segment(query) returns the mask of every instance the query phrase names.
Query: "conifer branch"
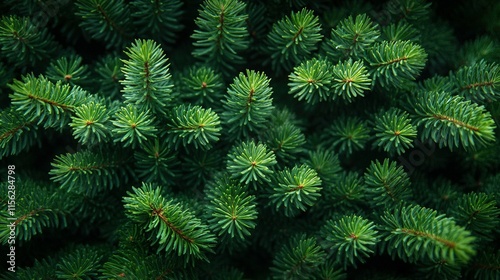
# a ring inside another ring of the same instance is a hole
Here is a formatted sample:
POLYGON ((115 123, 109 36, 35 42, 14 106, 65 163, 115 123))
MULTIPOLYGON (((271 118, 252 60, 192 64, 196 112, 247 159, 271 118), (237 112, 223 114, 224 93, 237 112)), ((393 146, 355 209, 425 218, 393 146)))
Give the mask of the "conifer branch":
POLYGON ((335 260, 340 263, 346 268, 348 264, 356 266, 356 261, 364 262, 367 257, 374 253, 375 246, 378 242, 380 237, 378 232, 375 228, 375 224, 373 222, 358 216, 344 216, 338 220, 329 220, 321 231, 325 240, 322 245, 322 247, 328 250, 330 256, 335 256, 335 260))
POLYGON ((271 185, 273 190, 269 196, 270 201, 277 210, 283 210, 286 216, 292 217, 305 210, 309 207, 313 205, 320 196, 321 186, 321 180, 317 175, 316 171, 306 165, 301 165, 299 166, 295 166, 291 169, 287 168, 273 175, 273 180, 271 185))
POLYGON ((99 151, 95 152, 88 150, 70 154, 58 155, 51 164, 52 168, 49 173, 53 181, 61 184, 61 187, 71 192, 92 196, 96 194, 113 188, 128 181, 128 178, 132 173, 128 165, 130 156, 125 153, 113 153, 113 156, 105 156, 99 151))
POLYGON ((485 108, 469 101, 464 100, 464 98, 459 96, 452 96, 444 92, 422 92, 414 96, 411 102, 413 109, 418 120, 418 124, 423 126, 422 139, 429 139, 438 143, 440 147, 445 146, 452 150, 461 146, 465 149, 474 149, 488 145, 495 140, 495 136, 494 131, 496 127, 495 123, 490 114, 485 108))
POLYGON ((380 35, 379 25, 375 23, 365 14, 360 14, 354 18, 351 16, 339 22, 336 28, 331 30, 331 39, 324 41, 323 50, 334 62, 350 59, 358 59, 365 53, 378 38, 380 35))
POLYGON ((423 69, 427 60, 427 54, 421 46, 409 41, 382 41, 384 42, 374 44, 365 58, 372 68, 373 76, 373 80, 378 83, 383 87, 389 87, 404 88, 407 82, 415 80, 423 69))
POLYGON ((185 147, 192 145, 197 149, 209 149, 212 147, 212 143, 217 142, 219 139, 221 129, 220 124, 219 116, 214 112, 209 109, 204 109, 199 106, 187 106, 181 105, 173 108, 170 119, 167 125, 168 129, 167 133, 169 141, 177 148, 180 143, 185 147))
POLYGON ((76 108, 89 100, 88 93, 79 87, 71 87, 68 85, 63 85, 60 81, 55 84, 51 82, 45 77, 40 75, 37 79, 32 73, 31 75, 23 76, 21 80, 16 80, 8 86, 15 92, 9 96, 12 101, 12 105, 30 121, 36 121, 38 125, 44 123, 44 127, 58 127, 61 129, 69 123, 70 117, 76 108))
POLYGON ((95 39, 105 41, 109 49, 110 48, 117 45, 121 46, 128 41, 130 41, 131 34, 129 29, 130 23, 130 12, 128 7, 123 0, 78 0, 76 3, 78 10, 75 14, 83 19, 80 24, 80 27, 90 34, 95 39))
POLYGON ((427 259, 434 260, 443 259, 450 263, 461 262, 468 262, 476 253, 473 243, 476 239, 470 232, 455 224, 454 220, 438 214, 434 210, 414 205, 415 206, 404 206, 393 211, 387 211, 382 218, 383 222, 383 230, 382 232, 385 250, 394 257, 398 257, 407 262, 415 262, 427 259))
POLYGON ((155 42, 151 40, 136 40, 131 47, 127 48, 126 54, 129 59, 121 61, 125 64, 121 69, 126 79, 119 81, 124 87, 123 91, 126 102, 136 105, 142 110, 148 110, 165 114, 167 105, 172 100, 172 89, 173 85, 170 80, 172 75, 169 72, 169 67, 168 60, 160 46, 155 42))
POLYGON ((229 87, 225 100, 222 101, 224 111, 221 115, 222 122, 230 126, 228 132, 232 138, 242 137, 248 137, 250 133, 265 128, 267 119, 268 121, 274 108, 271 97, 273 90, 269 85, 270 79, 264 73, 251 70, 247 70, 246 73, 240 73, 229 87))
POLYGON ((22 115, 11 107, 10 107, 0 111, 0 159, 6 156, 15 155, 27 150, 35 144, 40 144, 40 140, 38 137, 38 128, 33 121, 29 121, 22 115))
POLYGON ((161 195, 161 189, 150 184, 145 184, 140 188, 133 188, 133 192, 129 192, 123 199, 127 217, 140 225, 151 237, 151 244, 157 246, 157 251, 173 251, 179 256, 184 256, 188 263, 192 258, 196 259, 207 260, 206 253, 212 252, 212 248, 215 244, 215 237, 201 221, 193 215, 192 211, 183 207, 179 204, 175 204, 172 200, 168 200, 161 195))
POLYGON ((53 52, 56 48, 56 44, 53 37, 46 28, 40 29, 32 23, 30 19, 26 17, 12 16, 3 16, 0 20, 0 49, 2 50, 1 55, 6 58, 11 63, 17 67, 35 66, 43 60, 52 56, 53 52))
POLYGON ((271 270, 274 279, 296 279, 305 278, 319 271, 319 262, 325 257, 325 253, 317 243, 315 239, 311 237, 308 238, 306 235, 298 235, 291 238, 288 244, 285 244, 278 252, 273 260, 273 264, 271 270))
POLYGON ((305 58, 308 59, 317 48, 316 44, 322 40, 321 27, 318 17, 314 16, 313 12, 304 8, 300 11, 296 13, 292 12, 290 16, 287 16, 273 25, 271 32, 267 36, 268 51, 271 57, 272 68, 279 73, 282 69, 288 71, 295 65, 305 58))
POLYGON ((249 18, 245 11, 246 3, 236 0, 205 0, 202 5, 199 16, 195 22, 198 28, 191 37, 196 41, 194 43, 195 49, 192 56, 206 59, 205 62, 212 63, 222 69, 219 69, 225 73, 233 72, 235 64, 241 64, 244 60, 240 53, 248 48, 249 44, 249 37, 245 22, 249 18))
POLYGON ((265 181, 269 182, 271 180, 269 176, 273 173, 270 168, 277 163, 275 159, 275 154, 267 149, 266 145, 262 144, 257 145, 252 141, 247 142, 243 142, 239 145, 235 146, 228 155, 227 170, 231 172, 233 178, 238 179, 242 183, 258 182, 265 181))

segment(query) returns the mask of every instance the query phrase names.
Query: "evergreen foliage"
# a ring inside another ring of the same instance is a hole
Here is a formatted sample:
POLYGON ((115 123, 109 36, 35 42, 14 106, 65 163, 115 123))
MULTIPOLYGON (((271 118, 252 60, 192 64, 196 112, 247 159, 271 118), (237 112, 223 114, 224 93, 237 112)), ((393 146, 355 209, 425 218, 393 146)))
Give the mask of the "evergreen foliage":
POLYGON ((75 15, 81 17, 80 27, 92 37, 97 40, 103 40, 109 49, 114 46, 123 46, 127 41, 131 41, 130 33, 131 25, 130 10, 129 6, 125 5, 123 0, 113 0, 109 1, 105 0, 79 0, 75 3, 78 10, 75 15))
POLYGON ((206 106, 218 111, 220 107, 219 101, 223 98, 224 87, 224 83, 221 75, 215 72, 214 70, 207 66, 202 66, 198 67, 194 66, 189 69, 188 73, 182 76, 180 88, 182 92, 181 98, 186 100, 193 104, 198 105, 206 106))
POLYGON ((128 191, 127 195, 123 198, 126 215, 134 222, 141 226, 149 235, 152 244, 158 244, 158 252, 161 250, 176 255, 185 257, 187 263, 193 258, 198 259, 207 259, 206 253, 212 252, 212 248, 215 244, 215 237, 208 229, 208 227, 195 217, 193 211, 182 206, 172 200, 166 199, 161 193, 161 187, 155 187, 150 184, 145 184, 140 188, 132 187, 133 193, 128 191))
POLYGON ((182 8, 183 2, 179 0, 159 1, 135 0, 130 2, 132 12, 131 13, 133 24, 138 30, 137 36, 142 38, 147 37, 161 43, 171 43, 175 42, 177 32, 183 29, 183 25, 179 22, 183 13, 182 8))
POLYGON ((169 72, 169 68, 168 60, 160 46, 155 42, 151 40, 136 40, 129 49, 125 52, 129 60, 123 60, 124 65, 122 69, 125 79, 120 81, 124 87, 123 91, 126 102, 139 106, 141 111, 150 110, 154 112, 165 113, 165 106, 172 100, 172 84, 170 80, 171 76, 169 72))
POLYGON ((335 61, 341 60, 345 60, 350 58, 355 59, 359 58, 377 39, 380 35, 380 31, 377 24, 372 22, 372 20, 365 14, 360 14, 355 17, 351 16, 341 21, 335 28, 331 30, 331 37, 324 46, 323 49, 330 58, 335 61))
POLYGON ((375 118, 375 125, 373 129, 375 133, 375 139, 373 146, 381 147, 382 149, 390 154, 402 154, 408 149, 414 147, 413 142, 417 135, 417 130, 415 126, 411 124, 411 120, 408 113, 397 108, 392 108, 388 111, 379 113, 375 118))
POLYGON ((473 3, 420 0, 345 1, 273 0, 269 1, 217 0, 186 1, 182 0, 8 0, 0 1, 0 241, 4 252, 15 252, 15 269, 6 261, 0 279, 379 279, 500 279, 499 219, 500 215, 500 148, 498 139, 500 115, 500 41, 498 25, 500 3, 482 0, 473 3))
POLYGON ((370 130, 364 121, 357 117, 343 117, 334 121, 332 125, 324 131, 324 142, 326 146, 334 149, 340 153, 352 154, 354 151, 363 149, 369 138, 369 134, 370 130))
POLYGON ((234 64, 241 64, 245 61, 240 53, 248 48, 249 44, 249 36, 245 22, 248 18, 246 11, 246 3, 236 0, 213 0, 209 1, 204 1, 199 11, 200 15, 195 21, 198 28, 193 35, 195 49, 192 56, 202 59, 206 63, 210 63, 216 66, 225 73, 234 72, 234 64))
POLYGON ((272 60, 272 66, 275 71, 289 71, 295 65, 305 58, 310 57, 312 52, 317 49, 317 44, 322 40, 321 27, 318 17, 314 15, 313 11, 304 8, 298 12, 292 12, 290 16, 286 16, 274 24, 271 30, 267 36, 268 51, 272 60))
POLYGON ((328 250, 330 255, 334 255, 337 262, 343 263, 344 268, 348 265, 356 265, 355 261, 364 262, 367 257, 374 253, 375 244, 378 242, 379 237, 378 232, 375 228, 374 223, 359 216, 345 216, 338 220, 329 220, 322 230, 322 234, 325 240, 322 246, 328 250))
POLYGON ((115 118, 112 122, 115 128, 112 131, 115 138, 114 142, 124 142, 124 146, 126 147, 130 145, 134 146, 141 143, 149 137, 152 137, 158 131, 154 125, 154 117, 151 117, 149 110, 145 111, 139 111, 137 107, 130 104, 120 108, 115 114, 115 118))
POLYGON ((271 97, 273 90, 270 86, 270 79, 262 72, 258 72, 251 70, 247 70, 246 73, 240 73, 229 87, 223 103, 223 107, 224 111, 221 116, 222 120, 229 128, 227 132, 231 138, 238 137, 248 137, 251 132, 255 132, 261 129, 265 128, 266 124, 274 108, 271 97))
POLYGON ((370 89, 371 78, 369 76, 367 70, 361 61, 357 61, 353 62, 350 58, 347 62, 341 62, 333 67, 332 70, 333 82, 332 87, 337 96, 339 96, 346 101, 351 102, 355 97, 359 96, 363 97, 364 96, 363 92, 370 89))
POLYGON ((277 163, 273 153, 267 149, 266 145, 262 144, 257 144, 252 141, 247 142, 243 142, 239 145, 234 147, 228 156, 227 170, 231 172, 231 176, 243 183, 247 184, 251 182, 270 181, 270 175, 273 174, 271 167, 277 163))
POLYGON ((89 76, 88 69, 88 65, 82 65, 82 58, 78 56, 61 57, 54 62, 56 63, 51 63, 47 69, 46 74, 47 78, 54 82, 56 82, 60 80, 64 82, 69 83, 72 85, 78 85, 83 86, 87 80, 89 76))
POLYGON ((480 104, 496 101, 500 97, 500 93, 498 89, 500 81, 500 69, 498 65, 494 63, 492 64, 487 64, 483 59, 479 62, 459 69, 455 75, 456 82, 461 90, 461 94, 467 99, 472 100, 480 104))
POLYGON ((289 93, 294 95, 299 101, 303 99, 307 102, 314 104, 318 102, 325 101, 329 99, 331 92, 331 85, 333 77, 331 73, 331 65, 324 59, 320 60, 313 58, 302 63, 298 66, 294 67, 294 71, 290 74, 289 79, 290 80, 289 85, 290 89, 289 93))
POLYGON ((389 253, 394 257, 398 257, 407 262, 415 262, 427 259, 433 261, 443 260, 450 263, 463 262, 469 261, 476 254, 473 244, 476 239, 470 232, 464 228, 457 225, 453 219, 449 218, 442 214, 438 215, 436 211, 416 205, 408 205, 410 206, 397 207, 392 211, 386 211, 383 217, 382 245, 385 250, 392 248, 389 253))
POLYGON ((24 68, 27 67, 32 67, 40 64, 42 60, 48 59, 52 54, 56 46, 54 38, 45 28, 40 30, 26 17, 14 16, 3 16, 0 21, 0 44, 2 53, 2 57, 6 58, 14 67, 24 68))
POLYGON ((234 239, 228 244, 234 244, 234 242, 244 242, 247 236, 251 235, 251 231, 256 225, 255 221, 258 213, 256 209, 255 195, 249 195, 246 187, 237 183, 230 179, 221 179, 216 181, 207 192, 207 199, 212 206, 207 212, 208 220, 212 230, 224 239, 234 239))
POLYGON ((97 144, 100 142, 105 142, 109 137, 109 123, 108 125, 109 116, 106 107, 98 103, 92 102, 90 103, 81 105, 75 109, 75 114, 72 118, 72 122, 68 125, 73 128, 73 134, 74 138, 82 143, 92 145, 97 144))
POLYGON ((45 127, 55 127, 61 129, 69 123, 70 117, 77 107, 83 104, 89 100, 88 93, 79 87, 72 87, 64 84, 60 81, 54 84, 41 74, 38 78, 32 75, 23 76, 21 80, 15 80, 9 86, 13 92, 10 96, 12 101, 12 105, 15 106, 16 110, 20 111, 27 120, 35 122, 39 125, 41 124, 45 127))
POLYGON ((37 136, 37 127, 33 121, 29 121, 13 108, 9 107, 0 112, 0 121, 4 124, 0 129, 0 158, 10 155, 14 155, 27 150, 35 144, 40 142, 37 136))
POLYGON ((368 52, 367 61, 372 68, 373 76, 373 80, 379 83, 383 87, 389 87, 404 88, 409 81, 413 81, 420 73, 424 67, 427 60, 427 54, 421 46, 410 41, 382 41, 384 42, 374 44, 372 48, 368 52))
POLYGON ((379 161, 372 162, 366 171, 364 177, 367 188, 367 196, 372 199, 374 204, 387 206, 397 204, 403 201, 411 201, 411 191, 409 188, 410 182, 407 174, 400 165, 399 168, 395 162, 391 162, 386 158, 383 163, 377 162, 379 161))
POLYGON ((421 135, 422 139, 430 139, 439 144, 440 147, 445 146, 452 150, 459 147, 474 149, 479 147, 486 146, 491 142, 495 140, 495 131, 496 125, 490 114, 483 106, 466 100, 460 96, 450 94, 446 92, 440 92, 424 91, 414 95, 411 103, 418 121, 417 126, 424 126, 421 135))
POLYGON ((291 169, 287 169, 277 172, 272 183, 272 187, 273 191, 270 195, 270 202, 275 205, 276 209, 280 209, 284 210, 286 216, 294 216, 300 212, 298 211, 305 211, 307 207, 313 205, 320 195, 321 187, 321 180, 313 169, 305 165, 295 166, 291 169))
POLYGON ((188 145, 192 145, 197 149, 211 149, 212 143, 218 141, 221 129, 218 115, 210 109, 204 109, 199 106, 187 106, 181 105, 172 109, 170 121, 167 126, 169 142, 173 143, 177 147, 181 142, 185 147, 188 145))
POLYGON ((274 279, 309 279, 315 272, 319 271, 318 265, 325 256, 325 253, 317 243, 316 238, 309 237, 308 239, 306 235, 299 235, 291 238, 289 244, 285 244, 276 255, 273 261, 273 266, 270 268, 274 279))

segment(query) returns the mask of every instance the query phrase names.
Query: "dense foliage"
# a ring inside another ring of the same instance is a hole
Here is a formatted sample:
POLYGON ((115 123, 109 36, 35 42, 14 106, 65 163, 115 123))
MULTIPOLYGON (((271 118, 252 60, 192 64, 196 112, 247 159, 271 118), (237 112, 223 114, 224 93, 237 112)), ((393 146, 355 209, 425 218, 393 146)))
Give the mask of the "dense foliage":
POLYGON ((500 147, 498 126, 500 119, 500 4, 493 1, 452 1, 399 0, 377 1, 278 0, 264 1, 226 0, 183 1, 179 0, 8 0, 0 2, 0 237, 2 252, 16 250, 15 272, 9 262, 0 274, 1 279, 403 279, 500 279, 500 147), (11 228, 15 231, 15 244, 11 244, 11 228))

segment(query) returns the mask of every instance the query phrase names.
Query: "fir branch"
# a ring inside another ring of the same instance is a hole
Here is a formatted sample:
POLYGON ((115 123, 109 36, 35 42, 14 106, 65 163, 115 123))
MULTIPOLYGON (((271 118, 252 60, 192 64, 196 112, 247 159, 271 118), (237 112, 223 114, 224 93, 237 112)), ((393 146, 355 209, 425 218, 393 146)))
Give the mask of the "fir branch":
POLYGON ((487 35, 483 35, 471 41, 466 42, 459 51, 458 56, 457 62, 458 66, 470 66, 480 62, 482 59, 489 63, 500 60, 500 43, 498 40, 487 35))
POLYGON ((193 215, 192 211, 167 199, 161 195, 161 188, 148 184, 143 184, 141 188, 137 188, 133 187, 133 192, 127 192, 127 196, 123 198, 124 205, 127 217, 136 223, 140 224, 143 229, 147 232, 151 239, 151 244, 157 246, 157 251, 173 251, 179 256, 184 256, 187 262, 194 259, 208 260, 206 254, 212 252, 212 248, 215 244, 215 237, 201 221, 193 215))
POLYGON ((0 236, 0 243, 7 244, 10 236, 11 229, 8 225, 15 225, 15 242, 22 242, 31 240, 36 235, 43 234, 44 231, 56 228, 64 228, 68 226, 68 220, 70 220, 73 207, 65 197, 65 193, 60 191, 52 185, 31 180, 32 179, 19 179, 14 182, 14 186, 18 187, 18 192, 14 188, 15 205, 8 204, 8 198, 12 195, 7 186, 7 182, 2 183, 1 196, 1 203, 5 210, 14 206, 16 217, 14 221, 8 211, 2 211, 0 215, 0 223, 1 227, 0 236))
POLYGON ((277 210, 283 210, 286 216, 292 217, 312 206, 321 195, 321 180, 314 169, 311 168, 306 165, 301 165, 299 166, 295 166, 291 169, 287 168, 273 175, 272 187, 272 191, 269 196, 270 202, 277 210))
POLYGON ((432 77, 424 80, 418 83, 418 90, 421 91, 445 92, 449 93, 454 94, 458 92, 458 89, 456 83, 454 82, 452 77, 448 76, 440 76, 436 75, 432 77))
POLYGON ((420 277, 428 279, 463 279, 461 272, 463 264, 459 263, 452 264, 445 260, 435 260, 433 261, 426 261, 419 265, 415 274, 416 277, 420 277))
POLYGON ((358 96, 363 97, 366 90, 370 90, 370 85, 372 81, 362 61, 353 61, 350 59, 344 62, 340 62, 332 68, 332 88, 335 93, 334 98, 340 97, 347 102, 351 102, 358 96))
POLYGON ((162 0, 151 1, 147 0, 134 0, 129 3, 132 11, 131 15, 133 19, 133 23, 138 31, 137 37, 145 38, 146 37, 161 43, 174 43, 177 35, 176 33, 183 29, 184 26, 180 23, 182 14, 185 12, 181 9, 183 2, 179 0, 162 0))
POLYGON ((339 174, 342 170, 338 156, 330 150, 324 149, 316 149, 318 150, 308 152, 308 159, 306 159, 304 163, 315 170, 321 179, 325 186, 330 184, 334 182, 339 174))
POLYGON ((151 40, 136 40, 125 52, 129 60, 121 60, 125 64, 121 69, 126 79, 119 81, 124 87, 123 91, 126 104, 127 102, 138 106, 141 111, 147 110, 164 114, 166 113, 168 103, 172 100, 172 88, 171 75, 169 72, 169 67, 168 60, 165 55, 159 44, 151 40))
POLYGON ((59 127, 61 129, 69 123, 70 117, 76 108, 89 100, 88 93, 77 86, 71 87, 68 85, 63 85, 60 81, 55 84, 51 82, 44 76, 40 76, 37 78, 32 75, 23 76, 21 81, 16 79, 9 86, 13 92, 10 96, 13 106, 20 112, 30 121, 37 122, 37 124, 44 124, 44 127, 59 127))
POLYGON ((112 189, 123 183, 127 182, 129 177, 132 173, 128 164, 130 156, 123 152, 107 153, 100 151, 94 152, 89 150, 85 150, 72 154, 68 153, 63 155, 58 155, 51 164, 52 168, 49 173, 54 182, 60 183, 61 187, 68 191, 91 196, 104 191, 112 189))
POLYGON ((210 205, 208 206, 209 220, 210 228, 220 236, 227 238, 236 239, 240 242, 244 241, 251 233, 250 230, 256 227, 257 212, 256 207, 255 196, 247 193, 246 188, 238 184, 220 182, 207 191, 210 205))
POLYGON ((289 76, 289 81, 288 86, 290 87, 289 94, 294 94, 294 98, 300 100, 304 99, 307 103, 314 104, 318 102, 325 101, 329 99, 331 92, 331 85, 333 77, 331 71, 331 65, 326 59, 320 59, 315 58, 303 62, 298 66, 294 67, 293 71, 289 76))
POLYGON ((347 275, 343 269, 339 268, 339 267, 335 262, 330 259, 328 259, 319 267, 319 271, 317 274, 317 279, 330 280, 343 280, 347 279, 347 275))
POLYGON ((90 145, 105 142, 110 138, 108 119, 109 121, 109 115, 105 106, 99 103, 92 102, 90 103, 81 105, 75 109, 75 114, 72 118, 72 122, 68 125, 73 128, 73 136, 82 143, 90 145))
POLYGON ((157 137, 153 140, 150 140, 140 145, 141 150, 137 150, 134 154, 134 157, 137 163, 136 166, 136 173, 142 181, 146 183, 157 182, 167 186, 173 185, 173 181, 177 174, 176 168, 178 165, 177 158, 177 154, 172 152, 169 148, 169 144, 165 141, 160 141, 157 137))
POLYGON ((275 154, 277 159, 282 163, 286 163, 296 158, 296 155, 303 151, 302 147, 305 143, 305 137, 299 128, 291 123, 286 123, 282 125, 273 125, 272 123, 271 127, 263 133, 262 139, 267 145, 275 154))
POLYGON ((418 30, 411 24, 406 21, 399 21, 396 23, 392 23, 388 25, 381 28, 381 37, 382 41, 411 41, 416 43, 420 43, 420 34, 418 30))
POLYGON ((324 217, 331 217, 334 210, 336 213, 340 210, 347 212, 358 212, 361 208, 367 204, 367 187, 362 176, 355 172, 348 172, 344 171, 336 176, 336 180, 329 184, 324 184, 322 194, 324 199, 319 201, 317 207, 315 207, 315 211, 320 215, 324 217))
POLYGON ((75 14, 81 18, 80 27, 91 35, 95 39, 104 41, 107 47, 111 48, 115 46, 121 46, 131 39, 130 22, 130 12, 128 7, 123 0, 78 0, 75 4, 78 10, 75 14))
POLYGON ((348 155, 353 153, 354 151, 363 149, 369 138, 369 129, 365 122, 357 117, 341 117, 333 122, 325 131, 322 137, 323 137, 325 147, 332 147, 340 153, 344 153, 348 155))
POLYGON ((25 17, 11 16, 3 16, 0 20, 0 42, 1 56, 6 58, 9 62, 19 68, 24 68, 27 66, 35 66, 43 60, 52 56, 53 52, 56 48, 56 44, 52 35, 47 32, 49 31, 45 28, 40 29, 31 22, 29 18, 25 17))
POLYGON ((205 66, 194 66, 189 68, 188 73, 180 77, 181 83, 180 87, 182 91, 182 97, 192 104, 209 107, 215 110, 219 109, 221 100, 223 99, 224 83, 221 75, 213 70, 211 67, 205 66))
POLYGON ((475 255, 476 251, 473 244, 476 238, 468 231, 461 227, 455 224, 453 219, 440 215, 434 210, 415 205, 411 205, 386 211, 382 219, 383 223, 381 232, 383 236, 383 246, 388 253, 394 257, 398 257, 407 262, 415 262, 427 259, 434 260, 444 260, 452 264, 456 262, 467 262, 475 255))
POLYGON ((497 206, 497 202, 494 195, 488 195, 484 193, 472 193, 468 194, 465 194, 455 203, 451 207, 448 212, 454 217, 457 223, 477 236, 489 240, 493 239, 492 232, 497 229, 500 222, 499 218, 500 210, 497 206))
POLYGON ((413 147, 413 141, 417 136, 417 131, 416 126, 412 125, 408 113, 396 108, 392 108, 388 110, 390 111, 382 112, 375 116, 374 122, 375 124, 373 129, 375 133, 375 140, 372 146, 382 148, 391 155, 397 154, 399 155, 403 153, 408 149, 413 147))
POLYGON ((225 111, 221 114, 221 118, 224 124, 229 125, 228 132, 233 139, 241 136, 248 137, 250 132, 257 131, 266 127, 266 123, 270 117, 274 108, 271 97, 273 90, 269 85, 270 79, 264 73, 251 70, 247 70, 246 74, 242 73, 235 77, 233 82, 229 87, 225 100, 223 100, 223 108, 225 111))
POLYGON ((494 251, 486 250, 488 251, 483 251, 479 252, 477 256, 473 260, 471 266, 467 269, 466 273, 467 277, 468 277, 480 280, 495 279, 500 275, 500 250, 494 251))
POLYGON ((296 13, 292 12, 290 16, 285 17, 274 24, 271 31, 267 37, 268 51, 271 57, 272 66, 275 72, 280 72, 281 68, 288 72, 295 65, 301 61, 310 57, 317 48, 316 44, 322 40, 321 27, 318 17, 314 16, 313 12, 304 8, 300 11, 296 13))
POLYGON ((364 263, 367 258, 374 253, 375 246, 378 242, 380 237, 378 232, 375 228, 375 224, 373 222, 358 216, 351 215, 353 216, 344 216, 338 220, 329 220, 321 230, 321 236, 325 239, 321 246, 329 251, 329 256, 335 256, 335 261, 341 263, 344 267, 344 269, 349 265, 356 267, 356 263, 360 262, 364 263))
POLYGON ((188 279, 197 278, 197 273, 194 271, 182 271, 185 267, 172 253, 166 254, 156 254, 150 252, 148 241, 144 235, 142 229, 138 225, 128 222, 119 231, 120 238, 119 241, 119 247, 106 261, 100 270, 100 278, 105 279, 115 279, 119 278, 132 279, 156 279, 160 280, 175 279, 188 279))
POLYGON ((403 201, 409 201, 411 197, 411 191, 409 188, 410 183, 408 175, 404 171, 402 166, 397 166, 396 162, 392 162, 386 158, 381 164, 379 161, 372 162, 366 171, 364 175, 367 187, 367 196, 372 199, 375 205, 387 207, 393 206, 403 201))
POLYGON ((249 18, 245 11, 246 3, 236 0, 205 0, 202 5, 199 11, 200 15, 195 21, 198 28, 191 37, 195 40, 194 45, 195 49, 192 53, 194 57, 198 57, 211 64, 220 67, 222 72, 226 75, 234 70, 234 65, 243 63, 244 61, 240 53, 248 48, 249 44, 249 36, 246 26, 246 20, 249 18))
POLYGON ((98 78, 96 78, 97 82, 97 91, 102 93, 106 96, 115 99, 118 97, 122 89, 122 86, 119 81, 124 79, 124 75, 120 70, 123 66, 123 64, 119 57, 112 55, 107 55, 96 63, 94 70, 95 73, 98 78))
POLYGON ((102 259, 104 258, 104 254, 101 252, 97 252, 88 247, 83 247, 76 250, 70 254, 64 257, 58 264, 56 270, 56 274, 58 279, 90 279, 94 278, 98 276, 98 271, 100 268, 102 259))
POLYGON ((336 28, 331 30, 331 38, 325 41, 323 45, 323 50, 329 58, 336 62, 340 60, 355 59, 361 58, 364 54, 378 38, 380 35, 379 25, 375 23, 365 14, 359 14, 354 18, 351 16, 339 22, 336 28))
POLYGON ((203 185, 209 182, 212 177, 219 171, 224 168, 223 157, 220 150, 216 149, 206 150, 199 149, 194 151, 190 151, 188 155, 181 157, 183 159, 182 166, 183 176, 187 185, 198 186, 203 185))
POLYGON ((72 55, 67 57, 63 56, 55 61, 51 62, 49 66, 46 71, 46 77, 53 82, 62 81, 63 83, 67 83, 71 85, 78 85, 83 86, 89 82, 89 71, 87 65, 82 65, 82 57, 76 55, 72 55))
POLYGON ((0 159, 6 156, 15 155, 27 150, 36 144, 40 144, 40 140, 38 137, 38 127, 34 125, 33 121, 29 121, 12 107, 8 107, 0 112, 0 159))
POLYGON ((378 83, 383 87, 405 88, 407 82, 415 80, 423 69, 427 60, 427 54, 421 46, 410 41, 382 41, 384 42, 374 44, 365 58, 372 68, 372 73, 374 82, 378 83))
POLYGON ((438 143, 440 147, 446 146, 451 150, 460 146, 466 149, 474 149, 488 145, 495 141, 494 131, 496 127, 495 123, 490 114, 485 108, 469 101, 464 100, 464 98, 459 96, 453 96, 444 92, 421 92, 413 97, 411 101, 415 115, 418 121, 418 125, 423 126, 423 130, 421 135, 422 139, 428 139, 438 143))
POLYGON ((267 149, 266 145, 262 144, 256 145, 252 140, 247 142, 244 142, 234 147, 228 155, 227 170, 231 173, 233 178, 238 179, 241 183, 248 184, 251 182, 271 181, 269 177, 273 172, 270 168, 277 163, 273 152, 267 149))
POLYGON ((480 104, 483 104, 489 102, 494 102, 500 99, 500 68, 498 64, 494 63, 489 64, 482 60, 477 63, 475 63, 470 66, 465 66, 461 68, 454 74, 452 79, 459 87, 461 96, 480 104))
POLYGON ((310 276, 319 271, 319 266, 322 262, 325 256, 325 252, 321 248, 316 242, 315 238, 309 237, 309 238, 304 234, 300 235, 296 235, 289 240, 289 243, 284 245, 277 253, 273 260, 273 263, 271 267, 271 271, 274 279, 308 279, 310 276))
POLYGON ((154 125, 155 118, 151 116, 149 110, 140 112, 136 106, 130 104, 125 107, 121 107, 115 114, 114 119, 112 122, 115 127, 112 131, 113 132, 114 142, 124 142, 124 147, 130 146, 134 147, 146 139, 154 137, 157 130, 154 125))
POLYGON ((56 264, 53 258, 47 257, 42 260, 35 260, 33 266, 29 267, 24 267, 16 269, 15 273, 11 273, 3 276, 5 280, 31 279, 40 279, 47 280, 56 278, 56 267, 55 269, 56 264))
POLYGON ((394 18, 399 20, 404 19, 411 23, 415 24, 422 23, 427 21, 430 15, 430 9, 431 3, 426 3, 426 0, 396 0, 387 4, 387 9, 390 13, 394 15, 394 18))
POLYGON ((181 105, 173 108, 169 118, 170 120, 167 124, 168 141, 174 145, 176 149, 181 142, 186 149, 189 145, 193 145, 197 150, 198 148, 207 150, 212 147, 212 143, 217 142, 219 139, 221 129, 220 124, 219 116, 210 109, 204 109, 199 106, 189 106, 181 105))

